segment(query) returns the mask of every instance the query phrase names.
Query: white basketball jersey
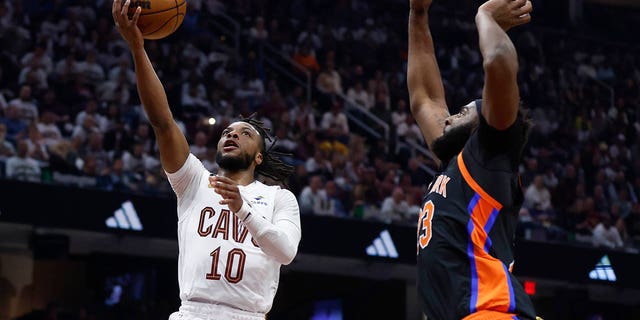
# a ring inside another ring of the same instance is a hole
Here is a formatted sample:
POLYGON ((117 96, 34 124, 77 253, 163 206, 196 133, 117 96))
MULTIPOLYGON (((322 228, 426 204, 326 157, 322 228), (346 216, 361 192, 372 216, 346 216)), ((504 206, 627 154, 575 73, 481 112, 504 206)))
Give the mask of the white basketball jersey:
MULTIPOLYGON (((178 275, 181 300, 220 304, 247 311, 265 314, 270 310, 279 283, 280 264, 265 254, 252 240, 252 236, 239 220, 227 207, 219 204, 221 197, 208 186, 210 173, 194 155, 190 154, 182 168, 173 174, 168 174, 169 180, 177 196, 179 258, 178 275)), ((271 222, 278 193, 285 191, 276 186, 268 186, 256 181, 246 186, 239 186, 244 201, 251 204, 253 215, 262 216, 271 222)))

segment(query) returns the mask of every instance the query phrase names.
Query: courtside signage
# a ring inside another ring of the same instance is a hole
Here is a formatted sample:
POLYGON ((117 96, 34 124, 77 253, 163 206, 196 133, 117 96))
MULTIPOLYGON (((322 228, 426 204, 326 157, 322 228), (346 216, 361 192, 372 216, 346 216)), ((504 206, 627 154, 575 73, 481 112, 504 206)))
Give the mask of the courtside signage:
POLYGON ((397 259, 399 256, 395 245, 390 235, 389 231, 385 229, 373 241, 373 243, 366 248, 366 252, 368 256, 373 256, 390 258, 397 259))
POLYGON ((129 230, 142 231, 143 229, 142 223, 141 223, 137 213, 131 201, 127 201, 122 204, 120 208, 114 211, 114 216, 107 218, 105 222, 108 228, 117 229, 129 230))
POLYGON ((589 278, 595 280, 599 280, 612 282, 616 282, 617 278, 613 268, 610 262, 608 255, 604 255, 596 265, 594 269, 589 272, 589 278))

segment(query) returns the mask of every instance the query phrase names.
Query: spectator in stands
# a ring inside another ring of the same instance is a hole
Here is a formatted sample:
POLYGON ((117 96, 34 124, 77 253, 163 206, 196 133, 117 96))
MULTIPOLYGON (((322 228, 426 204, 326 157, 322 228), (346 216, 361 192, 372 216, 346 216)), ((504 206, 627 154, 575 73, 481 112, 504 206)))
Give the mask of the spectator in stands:
MULTIPOLYGON (((390 170, 382 169, 384 174, 376 187, 377 187, 380 194, 383 198, 385 198, 392 195, 397 186, 399 179, 397 172, 394 170, 390 170)), ((375 160, 378 161, 378 159, 375 160)))
POLYGON ((211 172, 216 172, 219 170, 219 166, 216 160, 216 155, 217 149, 215 148, 207 148, 207 149, 202 159, 203 166, 208 170, 211 172))
POLYGON ((404 99, 399 99, 396 103, 396 107, 392 109, 391 116, 391 125, 396 128, 402 125, 406 124, 407 118, 411 118, 411 117, 407 111, 407 107, 406 102, 404 99))
POLYGON ((84 106, 84 110, 78 113, 75 118, 75 122, 76 126, 81 126, 84 122, 84 121, 87 116, 91 116, 96 123, 98 130, 102 132, 106 132, 108 128, 108 121, 106 117, 98 112, 99 104, 98 106, 98 101, 94 99, 91 99, 86 102, 84 106))
POLYGON ((410 178, 411 184, 413 186, 419 187, 426 186, 430 182, 430 178, 429 178, 427 173, 420 167, 421 161, 418 157, 412 157, 408 159, 406 168, 404 169, 410 178))
POLYGON ((240 87, 235 90, 235 99, 245 100, 248 102, 249 106, 252 110, 257 108, 260 104, 265 94, 265 89, 263 81, 257 77, 255 73, 251 73, 245 76, 240 87))
POLYGON ((28 148, 28 156, 44 164, 49 161, 49 155, 45 141, 36 124, 34 123, 28 126, 27 132, 28 138, 24 140, 27 142, 28 148))
POLYGON ((402 141, 408 142, 415 145, 424 145, 420 128, 411 116, 407 116, 404 121, 395 127, 396 133, 398 138, 402 141))
POLYGON ((103 141, 104 145, 104 149, 112 154, 120 153, 130 148, 132 143, 132 138, 131 134, 126 125, 124 121, 118 120, 113 127, 108 130, 104 135, 103 141))
POLYGON ((631 211, 629 215, 624 219, 627 230, 632 242, 633 242, 637 248, 640 243, 640 203, 634 203, 631 211))
POLYGON ((346 146, 349 142, 349 138, 350 130, 346 114, 344 113, 342 105, 339 103, 334 103, 332 106, 330 111, 325 112, 322 116, 320 127, 324 133, 324 140, 333 143, 338 142, 346 146))
POLYGON ((353 190, 353 195, 352 193, 353 201, 353 208, 351 216, 357 219, 370 219, 373 217, 378 216, 379 208, 373 203, 367 200, 366 192, 366 188, 361 184, 356 184, 353 190))
POLYGON ((297 43, 300 45, 308 43, 310 45, 310 49, 316 51, 322 48, 322 43, 321 39, 319 35, 319 28, 318 24, 317 17, 312 15, 306 22, 305 28, 300 32, 297 38, 297 43))
POLYGON ((20 111, 17 106, 9 105, 5 111, 5 117, 0 119, 0 120, 6 127, 6 138, 10 143, 16 143, 18 139, 22 138, 26 133, 28 127, 26 122, 21 118, 20 111))
POLYGON ((534 218, 546 220, 554 217, 554 213, 551 201, 551 196, 549 190, 545 185, 543 176, 539 175, 535 176, 532 184, 528 186, 524 194, 524 201, 523 206, 529 210, 534 218))
POLYGON ((597 211, 607 211, 610 207, 610 202, 607 195, 606 194, 602 185, 598 184, 594 187, 593 193, 593 197, 596 207, 597 211))
POLYGON ((82 122, 80 124, 76 124, 73 128, 71 136, 72 139, 78 138, 83 144, 88 138, 91 132, 99 132, 101 131, 98 123, 93 115, 88 114, 88 115, 84 117, 82 122))
POLYGON ((322 203, 327 203, 327 197, 322 177, 319 175, 312 175, 309 180, 309 185, 303 188, 299 196, 298 201, 300 205, 300 210, 301 214, 314 214, 317 207, 318 208, 323 208, 322 203))
POLYGON ((145 155, 144 148, 143 144, 139 142, 135 142, 132 147, 132 151, 125 151, 122 156, 124 170, 132 172, 138 174, 141 178, 144 174, 146 169, 145 162, 145 155))
POLYGON ((53 62, 50 56, 46 52, 46 44, 39 42, 34 45, 33 51, 27 53, 20 59, 21 69, 18 78, 18 84, 24 84, 32 81, 28 81, 29 77, 34 77, 32 84, 35 84, 37 89, 46 89, 48 86, 47 78, 53 73, 53 62))
POLYGON ((610 215, 605 213, 600 215, 600 221, 593 230, 593 245, 597 247, 604 247, 614 249, 622 248, 623 244, 622 240, 617 228, 612 224, 610 215))
POLYGON ((73 77, 81 72, 81 67, 77 60, 77 53, 74 51, 69 51, 64 58, 56 62, 53 74, 53 76, 60 80, 57 81, 66 82, 73 77))
POLYGON ((305 41, 307 42, 302 43, 298 49, 293 56, 293 60, 305 68, 310 72, 315 75, 320 71, 320 67, 314 53, 312 51, 310 41, 305 41))
POLYGON ((342 84, 342 80, 340 74, 335 70, 334 61, 331 59, 327 59, 322 70, 318 75, 316 79, 316 88, 322 95, 326 96, 325 100, 332 101, 336 99, 335 95, 341 95, 343 92, 342 84))
POLYGON ((290 36, 288 28, 282 26, 281 22, 277 18, 273 18, 270 22, 269 31, 269 37, 270 43, 274 45, 277 48, 281 50, 286 54, 291 54, 293 49, 293 44, 288 41, 290 36))
POLYGON ((565 165, 561 176, 555 189, 553 189, 551 197, 552 201, 552 205, 560 212, 566 212, 571 204, 571 203, 576 197, 576 193, 575 191, 579 181, 575 167, 570 163, 565 165))
POLYGON ((136 180, 133 176, 129 171, 124 170, 124 164, 122 158, 119 157, 114 159, 108 174, 107 179, 106 185, 105 189, 114 191, 127 192, 136 191, 141 188, 136 184, 136 180))
POLYGON ((25 138, 18 141, 16 155, 8 158, 5 167, 5 178, 33 182, 41 182, 41 169, 37 161, 28 155, 28 144, 25 138))
POLYGON ((142 145, 144 153, 151 154, 155 152, 154 148, 155 146, 155 142, 151 134, 152 129, 151 129, 149 124, 145 122, 140 122, 137 126, 132 138, 134 143, 138 143, 142 145))
POLYGON ((576 217, 577 224, 571 227, 576 231, 576 239, 586 242, 590 242, 593 234, 593 230, 600 221, 600 213, 596 210, 593 198, 587 197, 583 202, 583 206, 577 214, 576 217), (578 237, 579 234, 582 237, 578 237))
POLYGON ((315 111, 307 102, 303 102, 290 109, 290 117, 294 123, 294 128, 296 132, 305 135, 315 133, 317 129, 317 123, 316 118, 315 111))
POLYGON ((127 73, 123 70, 116 74, 114 79, 109 78, 97 85, 95 91, 96 98, 100 101, 104 101, 110 103, 115 103, 119 105, 127 105, 131 97, 130 91, 135 87, 127 81, 127 73))
POLYGON ((36 100, 32 97, 32 88, 28 85, 23 85, 20 89, 19 96, 16 98, 9 101, 7 105, 14 106, 19 110, 20 118, 24 120, 28 124, 38 120, 39 113, 38 108, 36 104, 36 100))
POLYGON ((369 95, 369 93, 365 90, 363 85, 361 81, 356 81, 354 85, 347 90, 347 97, 349 101, 354 103, 359 106, 363 107, 367 110, 371 109, 373 105, 373 97, 369 95))
POLYGON ((97 61, 97 53, 96 49, 90 49, 86 54, 84 60, 78 63, 79 67, 79 71, 91 84, 95 86, 105 79, 104 68, 97 61))
POLYGON ((91 157, 94 162, 92 165, 94 166, 97 173, 102 173, 108 168, 110 164, 110 160, 109 156, 107 152, 103 147, 104 133, 95 131, 90 133, 88 138, 87 143, 83 144, 78 151, 79 156, 83 158, 86 162, 87 157, 91 157))
POLYGON ((268 31, 265 27, 265 22, 263 17, 257 17, 255 20, 255 24, 254 26, 250 28, 249 33, 250 38, 255 42, 260 42, 265 41, 267 40, 269 36, 269 32, 268 31))
POLYGON ((50 147, 62 141, 63 137, 61 132, 59 128, 56 124, 57 116, 52 112, 44 112, 40 118, 40 121, 36 125, 38 130, 42 136, 45 147, 50 147))
POLYGON ((7 129, 5 124, 4 123, 0 123, 0 162, 4 163, 6 159, 10 157, 15 155, 16 150, 12 143, 6 140, 6 135, 7 129))
POLYGON ((124 56, 119 59, 118 64, 110 69, 108 73, 108 80, 115 81, 123 77, 127 84, 132 86, 136 84, 135 72, 132 70, 131 65, 130 56, 124 56))
POLYGON ((405 191, 399 187, 395 187, 391 195, 387 196, 383 201, 378 219, 386 223, 399 222, 403 221, 407 221, 410 215, 410 207, 406 200, 405 191))
POLYGON ((207 145, 208 143, 208 138, 207 134, 203 131, 198 131, 195 135, 195 137, 193 141, 189 147, 191 153, 195 155, 198 159, 204 159, 206 156, 208 149, 207 145))
POLYGON ((339 217, 347 217, 348 214, 342 199, 341 198, 341 191, 335 181, 330 180, 325 183, 324 188, 324 193, 327 198, 319 197, 314 203, 313 213, 317 215, 321 215, 339 217))

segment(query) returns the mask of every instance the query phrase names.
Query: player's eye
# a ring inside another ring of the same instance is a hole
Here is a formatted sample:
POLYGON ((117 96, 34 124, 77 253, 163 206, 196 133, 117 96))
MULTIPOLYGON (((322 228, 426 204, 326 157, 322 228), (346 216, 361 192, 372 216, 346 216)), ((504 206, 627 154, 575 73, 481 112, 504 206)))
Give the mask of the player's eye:
POLYGON ((246 136, 249 136, 250 138, 251 134, 247 131, 243 131, 242 134, 246 136))

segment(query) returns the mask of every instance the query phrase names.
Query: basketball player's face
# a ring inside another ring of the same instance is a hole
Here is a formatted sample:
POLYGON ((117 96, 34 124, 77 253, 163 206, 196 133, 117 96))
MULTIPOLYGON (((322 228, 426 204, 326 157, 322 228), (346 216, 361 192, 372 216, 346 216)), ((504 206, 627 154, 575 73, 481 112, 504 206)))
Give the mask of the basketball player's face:
POLYGON ((472 102, 462 108, 459 113, 452 115, 445 119, 445 126, 443 130, 443 135, 446 135, 449 131, 453 130, 457 127, 468 127, 478 121, 477 109, 474 102, 472 102))
POLYGON ((435 140, 432 145, 432 150, 439 159, 444 163, 446 163, 462 150, 467 141, 478 122, 478 116, 474 101, 468 105, 463 107, 460 112, 445 119, 445 126, 443 130, 443 134, 435 140))
POLYGON ((259 165, 263 159, 259 153, 261 137, 256 129, 248 123, 242 122, 235 122, 222 131, 222 135, 217 147, 216 161, 221 168, 230 171, 240 171, 248 169, 254 161, 259 165))

